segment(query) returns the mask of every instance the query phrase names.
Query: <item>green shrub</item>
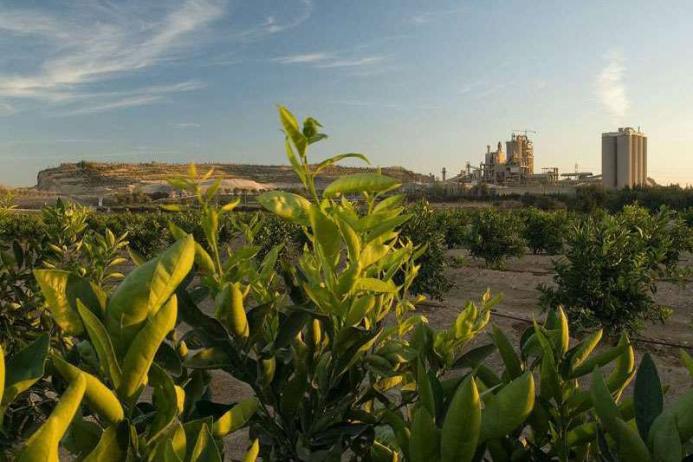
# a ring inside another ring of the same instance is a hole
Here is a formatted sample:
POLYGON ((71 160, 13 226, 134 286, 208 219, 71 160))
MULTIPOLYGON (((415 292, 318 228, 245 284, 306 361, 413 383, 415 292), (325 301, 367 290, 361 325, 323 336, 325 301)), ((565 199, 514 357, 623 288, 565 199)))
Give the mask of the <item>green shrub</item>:
POLYGON ((460 248, 464 245, 467 228, 471 216, 469 211, 461 209, 442 209, 435 212, 435 219, 436 225, 444 234, 446 246, 450 249, 455 248, 460 248))
POLYGON ((432 209, 426 202, 420 202, 410 208, 411 218, 401 228, 402 237, 408 239, 416 246, 421 248, 420 254, 417 259, 417 265, 420 266, 417 276, 410 288, 411 292, 415 294, 425 294, 435 299, 441 299, 453 285, 445 273, 447 267, 445 237, 445 230, 441 226, 438 218, 439 214, 432 209))
POLYGON ((482 258, 488 266, 496 268, 502 267, 506 259, 513 257, 519 257, 524 254, 525 242, 522 236, 523 230, 523 223, 518 215, 511 212, 492 209, 480 209, 471 219, 466 238, 466 245, 471 255, 476 258, 482 258))
POLYGON ((533 208, 529 208, 524 214, 524 237, 530 250, 535 254, 542 252, 547 254, 554 255, 561 253, 563 249, 565 236, 569 227, 569 219, 567 213, 560 211, 546 212, 533 208))
POLYGON ((639 212, 634 210, 613 216, 603 213, 592 215, 572 225, 567 237, 565 257, 554 261, 554 274, 555 287, 540 286, 542 305, 546 307, 564 306, 571 318, 578 326, 586 328, 603 327, 611 336, 622 331, 636 332, 641 329, 644 321, 664 320, 670 314, 670 310, 655 303, 653 293, 656 289, 655 280, 667 255, 666 247, 651 247, 658 237, 650 233, 656 229, 647 225, 650 217, 643 222, 645 228, 632 226, 632 213, 639 212))

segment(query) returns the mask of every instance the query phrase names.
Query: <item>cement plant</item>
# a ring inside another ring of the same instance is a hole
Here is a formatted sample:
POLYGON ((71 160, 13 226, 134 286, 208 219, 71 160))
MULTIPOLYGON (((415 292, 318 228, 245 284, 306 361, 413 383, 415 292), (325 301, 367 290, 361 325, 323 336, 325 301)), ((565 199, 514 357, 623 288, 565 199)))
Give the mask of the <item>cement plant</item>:
POLYGON ((512 131, 510 138, 504 145, 499 140, 494 151, 488 144, 482 160, 478 165, 468 161, 465 167, 455 176, 448 178, 447 168, 442 168, 440 180, 432 183, 451 191, 461 191, 483 185, 499 194, 548 192, 557 193, 569 193, 579 186, 593 184, 601 184, 607 189, 619 189, 653 185, 654 181, 647 176, 647 137, 639 128, 623 127, 614 132, 602 132, 602 172, 580 171, 577 165, 573 172, 560 172, 557 167, 548 166, 535 169, 535 155, 533 142, 528 133, 537 133, 528 129, 512 131))

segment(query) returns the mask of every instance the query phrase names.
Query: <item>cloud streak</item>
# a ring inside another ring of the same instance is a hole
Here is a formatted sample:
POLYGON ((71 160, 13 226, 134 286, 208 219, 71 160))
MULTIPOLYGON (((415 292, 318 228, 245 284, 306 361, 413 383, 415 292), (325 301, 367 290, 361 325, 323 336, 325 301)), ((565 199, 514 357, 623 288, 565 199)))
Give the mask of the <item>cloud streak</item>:
POLYGON ((453 16, 463 12, 466 9, 462 8, 452 8, 454 9, 421 11, 407 18, 406 22, 417 25, 421 25, 430 23, 442 18, 453 16))
POLYGON ((288 65, 309 65, 313 67, 326 69, 331 68, 355 68, 371 66, 385 62, 385 56, 380 55, 362 56, 346 56, 342 54, 334 52, 312 52, 310 53, 298 54, 282 56, 272 59, 273 62, 288 65))
POLYGON ((135 90, 117 93, 107 93, 88 95, 83 96, 87 99, 92 101, 95 96, 111 96, 106 102, 98 103, 89 103, 70 109, 57 112, 55 115, 60 116, 70 116, 99 113, 118 109, 135 107, 148 105, 160 102, 167 101, 170 94, 197 90, 206 86, 200 82, 193 81, 167 85, 151 86, 135 90))
POLYGON ((171 57, 179 47, 185 46, 184 37, 223 16, 223 4, 215 0, 187 0, 178 7, 166 13, 162 19, 152 22, 137 18, 137 10, 121 8, 112 10, 110 22, 98 21, 90 25, 86 21, 93 20, 93 16, 84 14, 77 16, 49 16, 34 11, 20 10, 4 13, 0 22, 0 30, 19 36, 26 35, 39 35, 52 44, 48 46, 47 57, 34 71, 11 75, 5 74, 0 75, 0 97, 32 98, 62 101, 79 96, 80 86, 149 67, 171 57))
POLYGON ((211 42, 240 43, 259 39, 285 31, 302 23, 310 17, 313 7, 312 0, 297 0, 298 4, 290 18, 265 14, 250 18, 240 27, 227 22, 238 9, 229 9, 230 0, 169 0, 156 2, 69 2, 58 8, 5 8, 0 11, 0 33, 5 39, 0 45, 0 115, 7 115, 27 107, 63 107, 53 115, 77 115, 151 104, 165 100, 164 95, 202 88, 199 84, 192 89, 189 82, 167 84, 166 88, 138 87, 125 79, 143 76, 149 69, 171 64, 193 57, 193 51, 211 42), (112 82, 114 87, 124 90, 110 90, 112 82))
POLYGON ((624 118, 630 106, 625 84, 624 79, 625 68, 622 54, 617 51, 612 51, 607 56, 607 64, 599 73, 596 80, 596 85, 597 95, 605 109, 614 120, 619 121, 624 118))

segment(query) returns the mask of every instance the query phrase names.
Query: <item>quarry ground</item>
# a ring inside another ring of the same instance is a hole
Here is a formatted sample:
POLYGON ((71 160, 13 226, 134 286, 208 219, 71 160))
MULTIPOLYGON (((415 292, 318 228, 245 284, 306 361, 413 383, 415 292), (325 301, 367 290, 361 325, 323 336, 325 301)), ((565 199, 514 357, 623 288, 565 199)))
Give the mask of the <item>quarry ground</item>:
MULTIPOLYGON (((488 287, 493 294, 503 294, 502 301, 495 307, 498 313, 491 320, 506 332, 515 346, 519 345, 519 337, 529 323, 520 319, 544 319, 538 304, 539 296, 537 286, 541 283, 552 285, 552 260, 559 257, 542 255, 529 255, 509 261, 504 271, 487 269, 483 263, 468 257, 464 250, 449 250, 450 262, 462 260, 462 264, 451 265, 448 271, 454 285, 441 302, 423 303, 418 310, 426 316, 433 327, 441 328, 448 327, 468 300, 477 301, 488 287)), ((693 342, 693 280, 684 285, 660 280, 657 284, 656 302, 673 308, 673 316, 663 324, 648 324, 636 341, 636 364, 647 351, 653 355, 663 382, 670 386, 666 400, 670 400, 690 387, 691 378, 679 359, 679 347, 665 344, 680 345, 692 352, 693 342)), ((214 399, 227 402, 247 396, 250 392, 246 386, 223 374, 218 374, 212 382, 214 399)), ((239 458, 241 449, 247 445, 247 436, 243 431, 228 438, 226 442, 227 453, 239 458)), ((500 369, 500 359, 494 354, 488 359, 492 368, 500 369)), ((472 344, 481 344, 489 342, 488 336, 482 333, 472 344)), ((689 255, 681 264, 689 266, 693 265, 693 258, 689 255)), ((607 345, 607 341, 603 339, 601 348, 607 345)))

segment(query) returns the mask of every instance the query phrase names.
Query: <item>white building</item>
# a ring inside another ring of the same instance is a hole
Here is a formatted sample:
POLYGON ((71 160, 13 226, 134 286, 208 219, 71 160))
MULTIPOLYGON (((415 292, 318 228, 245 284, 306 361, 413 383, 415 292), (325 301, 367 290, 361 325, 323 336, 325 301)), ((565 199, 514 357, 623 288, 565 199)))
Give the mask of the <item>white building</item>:
POLYGON ((642 186, 647 184, 647 136, 639 130, 628 127, 619 128, 617 132, 602 133, 602 179, 605 189, 622 189, 626 187, 642 186))

